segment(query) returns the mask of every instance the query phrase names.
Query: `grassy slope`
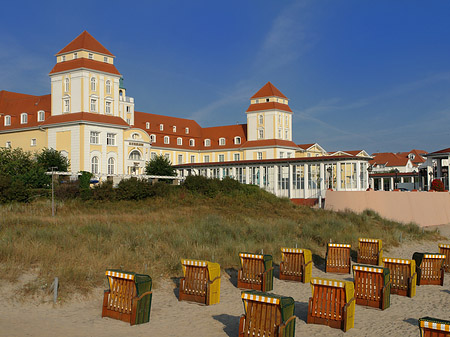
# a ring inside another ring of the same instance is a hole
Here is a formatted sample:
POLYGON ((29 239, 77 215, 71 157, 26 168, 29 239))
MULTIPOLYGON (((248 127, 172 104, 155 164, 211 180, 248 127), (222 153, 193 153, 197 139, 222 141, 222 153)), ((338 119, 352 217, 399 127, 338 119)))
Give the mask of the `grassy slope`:
POLYGON ((295 206, 287 200, 279 199, 265 192, 248 195, 240 194, 221 196, 211 199, 177 190, 167 197, 135 202, 92 202, 72 201, 59 204, 57 216, 52 219, 49 201, 39 201, 26 205, 13 204, 0 207, 0 278, 14 280, 28 269, 36 268, 39 272, 39 279, 26 287, 32 291, 50 284, 55 275, 59 277, 62 295, 77 292, 84 293, 103 283, 105 268, 121 268, 143 273, 145 269, 154 278, 181 275, 180 258, 208 259, 220 263, 222 268, 239 267, 238 251, 272 253, 275 262, 280 263, 280 246, 308 248, 320 256, 325 256, 325 245, 331 238, 333 242, 350 243, 356 248, 358 237, 382 238, 384 246, 397 245, 400 237, 404 240, 416 240, 437 237, 436 233, 424 232, 415 225, 403 225, 382 219, 369 211, 361 215, 350 213, 337 213, 295 206))

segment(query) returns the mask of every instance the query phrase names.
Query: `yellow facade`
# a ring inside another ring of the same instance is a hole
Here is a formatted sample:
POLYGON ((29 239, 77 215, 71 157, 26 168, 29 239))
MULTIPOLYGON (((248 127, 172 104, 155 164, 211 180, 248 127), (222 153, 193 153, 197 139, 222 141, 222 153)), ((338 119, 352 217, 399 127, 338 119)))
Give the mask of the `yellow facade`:
POLYGON ((66 151, 68 154, 68 158, 71 159, 71 131, 62 131, 56 133, 56 150, 61 151, 66 151))
POLYGON ((41 150, 47 146, 47 130, 29 130, 31 131, 14 132, 12 133, 0 134, 0 146, 5 147, 7 142, 11 142, 11 147, 14 148, 20 147, 25 151, 29 151, 36 152, 41 150), (32 146, 32 140, 35 140, 36 145, 32 146))

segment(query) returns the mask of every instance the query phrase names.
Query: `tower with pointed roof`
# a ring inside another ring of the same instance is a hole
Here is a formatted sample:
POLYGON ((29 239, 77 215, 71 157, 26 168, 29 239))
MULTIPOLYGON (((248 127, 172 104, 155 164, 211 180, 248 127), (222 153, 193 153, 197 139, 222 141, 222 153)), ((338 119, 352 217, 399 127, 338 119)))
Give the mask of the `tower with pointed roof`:
POLYGON ((283 94, 269 81, 255 94, 251 98, 251 103, 246 112, 247 116, 247 135, 249 141, 264 140, 274 139, 292 141, 292 111, 288 104, 288 98, 283 94))
POLYGON ((86 31, 84 31, 56 54, 56 63, 50 73, 51 83, 52 105, 51 111, 53 116, 70 113, 77 113, 81 112, 115 116, 121 117, 130 124, 133 124, 134 100, 125 96, 120 73, 114 65, 115 56, 91 35, 86 31))

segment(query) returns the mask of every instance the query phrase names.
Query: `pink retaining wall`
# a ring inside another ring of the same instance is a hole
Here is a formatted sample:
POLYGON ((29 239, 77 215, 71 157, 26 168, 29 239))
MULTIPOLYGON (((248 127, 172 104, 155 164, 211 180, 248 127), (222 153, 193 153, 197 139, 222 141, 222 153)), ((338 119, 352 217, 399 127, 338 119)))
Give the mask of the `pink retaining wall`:
POLYGON ((446 192, 399 192, 377 191, 347 192, 342 191, 326 191, 325 209, 329 210, 340 211, 347 209, 359 213, 367 209, 375 210, 382 217, 400 222, 406 223, 413 222, 421 226, 441 225, 450 223, 450 193, 446 192))

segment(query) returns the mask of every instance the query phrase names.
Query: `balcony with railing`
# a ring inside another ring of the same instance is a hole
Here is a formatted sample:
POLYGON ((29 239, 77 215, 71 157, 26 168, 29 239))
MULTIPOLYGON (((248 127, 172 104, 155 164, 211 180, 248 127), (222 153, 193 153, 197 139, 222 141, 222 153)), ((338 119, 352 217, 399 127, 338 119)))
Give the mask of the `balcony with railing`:
POLYGON ((119 96, 119 101, 124 102, 130 103, 134 103, 134 99, 133 97, 125 96, 119 96))

